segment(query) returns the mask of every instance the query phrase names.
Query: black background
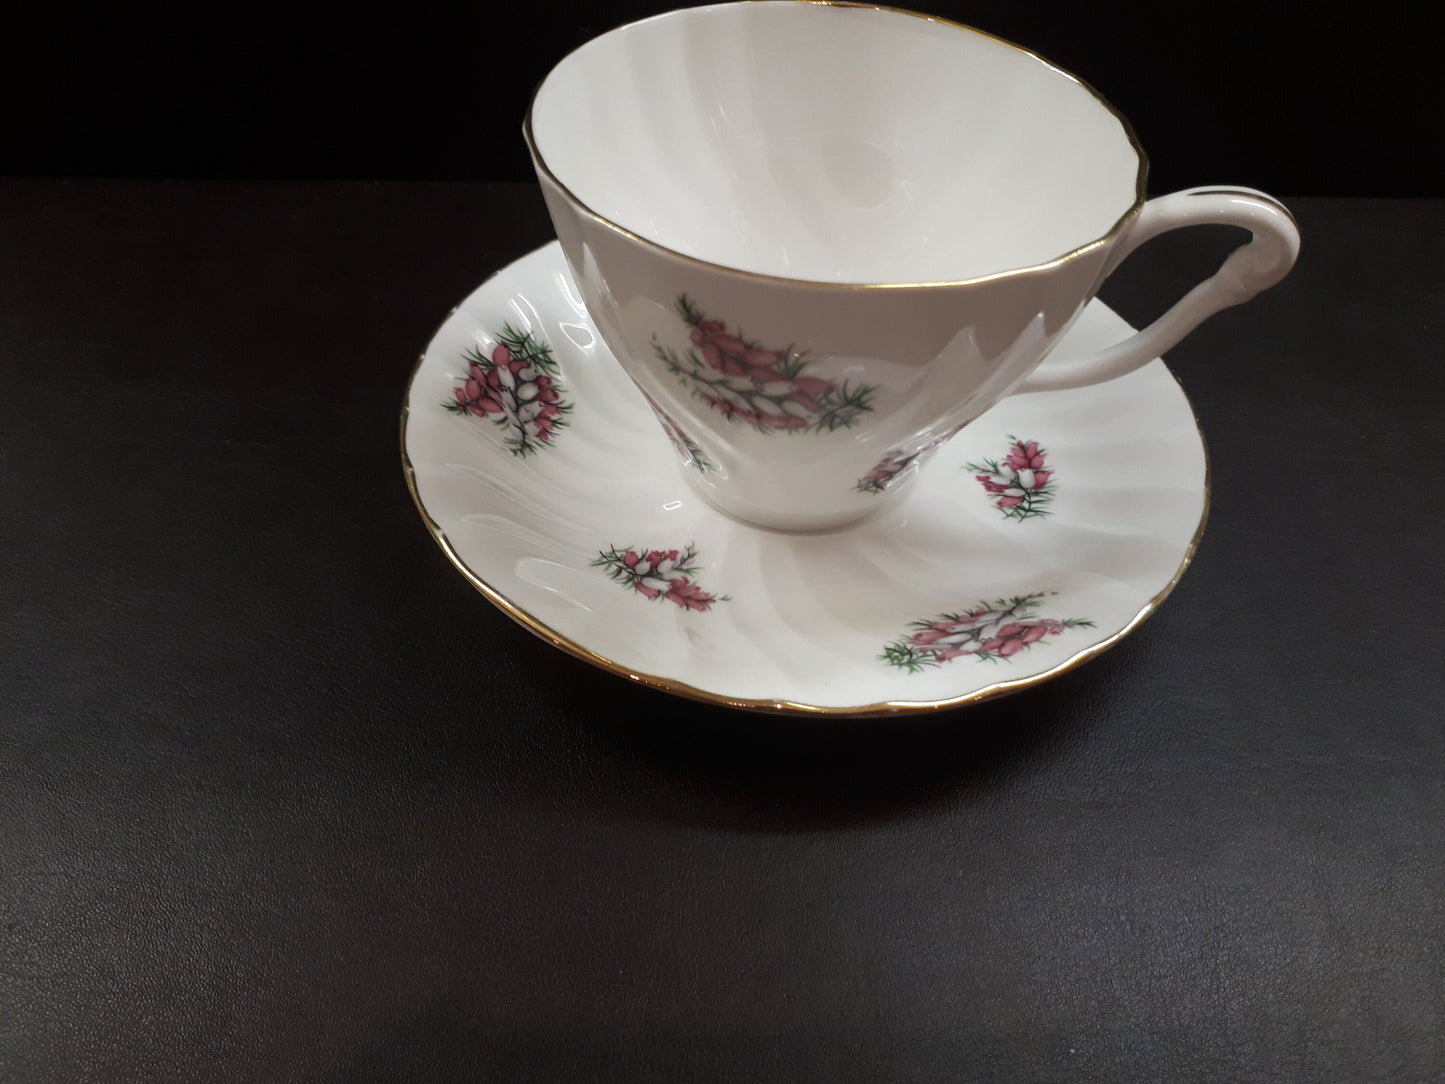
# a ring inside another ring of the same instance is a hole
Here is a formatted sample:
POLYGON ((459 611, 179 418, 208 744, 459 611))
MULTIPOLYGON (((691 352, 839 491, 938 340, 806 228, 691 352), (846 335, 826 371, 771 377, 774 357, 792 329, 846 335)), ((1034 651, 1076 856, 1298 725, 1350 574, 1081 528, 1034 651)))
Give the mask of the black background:
MULTIPOLYGON (((88 3, 11 4, 0 27, 0 174, 166 177, 525 180, 531 176, 517 130, 531 91, 557 59, 595 34, 627 21, 680 6, 674 2, 543 0, 502 4, 450 4, 429 0, 410 4, 167 7, 88 3)), ((925 10, 979 27, 1028 47, 1095 85, 1132 121, 1153 162, 1153 192, 1210 183, 1247 184, 1283 195, 1430 195, 1445 192, 1439 124, 1438 30, 1426 4, 1355 5, 1351 11, 1270 0, 1153 4, 1133 0, 937 0, 925 10)))
MULTIPOLYGON (((576 661, 528 635, 466 584, 426 533, 401 476, 396 422, 408 372, 441 317, 485 277, 553 236, 517 132, 526 97, 556 55, 645 8, 561 6, 160 10, 13 4, 0 17, 0 173, 0 248, 0 1082, 709 1081, 1430 1082, 1445 1080, 1445 675, 1441 660, 1445 200, 1367 198, 1443 191, 1423 17, 1377 7, 1348 22, 1277 6, 1050 3, 937 8, 1030 46, 1095 83, 1133 119, 1155 163, 1155 191, 1204 182, 1253 184, 1289 198, 1305 239, 1299 264, 1280 286, 1207 322, 1168 355, 1199 415, 1214 470, 1210 522, 1192 566, 1159 612, 1092 663, 1014 696, 926 718, 851 723, 753 716, 652 693, 576 661), (267 178, 263 180, 49 179, 46 174, 267 178)), ((1201 228, 1154 241, 1110 278, 1103 298, 1138 326, 1207 274, 1237 237, 1201 228)))

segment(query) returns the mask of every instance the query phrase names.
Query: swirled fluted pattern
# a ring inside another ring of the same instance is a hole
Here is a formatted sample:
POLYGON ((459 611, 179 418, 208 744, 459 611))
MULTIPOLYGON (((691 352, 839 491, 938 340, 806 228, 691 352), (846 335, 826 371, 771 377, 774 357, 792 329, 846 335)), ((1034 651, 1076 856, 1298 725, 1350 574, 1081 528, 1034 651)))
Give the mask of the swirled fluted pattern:
MULTIPOLYGON (((414 373, 406 405, 402 446, 418 503, 442 546, 475 585, 534 632, 595 663, 675 692, 762 709, 873 713, 925 709, 977 699, 1044 679, 1106 648, 1151 612, 1184 571, 1207 511, 1207 462, 1193 410, 1162 360, 1104 386, 1009 398, 959 434, 920 469, 904 499, 861 525, 827 535, 786 535, 740 525, 695 496, 659 423, 595 332, 554 243, 505 268, 466 299, 438 331, 414 373), (557 361, 569 422, 531 455, 515 455, 492 419, 445 409, 468 376, 467 351, 493 352, 504 325, 547 343, 557 361), (650 579, 636 579, 649 551, 687 550, 697 553, 686 577, 666 567, 650 579), (1005 462, 1017 441, 1045 456, 1044 466, 1022 476, 1005 462), (1001 467, 990 492, 974 468, 988 460, 1001 467), (604 554, 630 552, 640 563, 598 564, 604 554), (1028 497, 1048 491, 1034 515, 1018 516, 1028 497), (1022 488, 1025 501, 1004 500, 1022 488)), ((1095 301, 1059 350, 1063 354, 1101 347, 1128 332, 1126 323, 1095 301)))

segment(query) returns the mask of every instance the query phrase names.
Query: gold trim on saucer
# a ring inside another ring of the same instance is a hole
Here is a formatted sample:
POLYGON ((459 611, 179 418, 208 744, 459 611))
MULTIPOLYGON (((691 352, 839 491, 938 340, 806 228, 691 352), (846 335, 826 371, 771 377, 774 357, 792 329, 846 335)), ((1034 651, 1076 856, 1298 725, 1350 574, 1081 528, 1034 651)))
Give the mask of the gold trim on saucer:
MULTIPOLYGON (((1147 198, 1148 158, 1130 122, 1089 83, 1030 50, 985 31, 948 19, 890 6, 845 0, 790 0, 813 6, 863 9, 912 17, 962 30, 995 41, 1030 58, 1078 85, 1096 99, 1120 124, 1138 160, 1134 202, 1105 234, 1046 262, 965 279, 922 282, 867 283, 843 283, 820 280, 799 279, 736 268, 695 257, 638 234, 594 210, 565 185, 548 166, 536 142, 533 129, 533 114, 545 77, 533 92, 523 122, 523 136, 538 172, 561 191, 572 205, 602 226, 626 238, 712 272, 737 275, 754 280, 821 289, 846 290, 907 289, 963 286, 1054 269, 1117 238, 1142 209, 1147 198)), ((588 47, 590 41, 573 50, 553 67, 561 66, 573 54, 588 47)), ((680 12, 672 12, 636 21, 647 22, 680 12)), ((612 29, 619 30, 634 23, 612 29)))
POLYGON ((972 704, 1039 685, 1078 666, 1113 647, 1153 614, 1178 584, 1193 559, 1203 535, 1210 508, 1212 473, 1207 444, 1194 407, 1177 376, 1167 368, 1189 407, 1201 444, 1205 470, 1201 517, 1179 567, 1165 586, 1122 628, 1104 640, 1086 648, 1045 672, 995 684, 958 696, 934 701, 889 701, 844 707, 808 704, 786 699, 749 699, 724 696, 672 678, 636 672, 572 640, 548 626, 495 588, 467 565, 423 503, 406 442, 413 384, 427 356, 424 350, 409 376, 400 418, 400 452, 408 490, 429 532, 455 567, 479 592, 516 622, 551 645, 608 672, 653 689, 713 705, 775 714, 864 718, 920 714, 972 704))

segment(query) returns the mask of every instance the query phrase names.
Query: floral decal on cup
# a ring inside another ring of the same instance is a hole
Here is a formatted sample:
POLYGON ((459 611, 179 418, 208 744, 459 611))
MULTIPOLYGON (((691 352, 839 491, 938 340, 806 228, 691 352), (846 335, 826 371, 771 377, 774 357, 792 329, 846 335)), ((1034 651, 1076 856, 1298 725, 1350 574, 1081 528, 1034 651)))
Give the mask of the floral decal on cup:
POLYGON ((643 392, 644 397, 653 410, 670 442, 686 464, 703 473, 718 473, 718 467, 707 456, 701 447, 651 396, 643 392))
POLYGON ((1046 516, 1055 491, 1054 471, 1046 468, 1046 451, 1035 441, 1022 441, 1010 435, 1011 446, 1003 461, 987 459, 977 463, 967 463, 964 468, 971 471, 1006 517, 1017 520, 1046 516))
POLYGON ((611 547, 599 553, 591 565, 603 567, 610 578, 653 601, 665 599, 686 610, 705 612, 716 602, 731 601, 728 595, 717 596, 703 589, 694 580, 700 569, 693 563, 697 556, 695 546, 690 544, 683 549, 655 550, 611 547))
POLYGON ((886 491, 905 470, 921 460, 940 447, 960 431, 961 424, 912 451, 902 448, 891 450, 855 484, 855 489, 861 493, 878 494, 886 491))
POLYGON ((854 488, 859 492, 871 494, 879 494, 885 491, 902 472, 917 459, 919 453, 907 454, 895 450, 887 455, 871 468, 869 472, 858 480, 854 488))
POLYGON ((441 404, 452 412, 490 419, 506 433, 505 444, 514 456, 524 457, 552 444, 559 430, 567 425, 572 406, 563 397, 565 390, 558 378, 559 368, 549 346, 529 333, 519 332, 505 324, 489 357, 474 345, 462 355, 469 367, 466 379, 452 390, 454 398, 441 404))
POLYGON ((1006 661, 1050 636, 1059 636, 1070 628, 1094 628, 1093 621, 1078 618, 1060 619, 1038 617, 1035 612, 1049 592, 1038 592, 1027 595, 979 603, 972 609, 911 623, 911 632, 885 647, 880 660, 912 674, 966 655, 996 663, 1006 661))
POLYGON ((807 375, 806 353, 791 348, 768 349, 728 330, 724 321, 710 319, 684 294, 675 302, 678 315, 691 329, 689 336, 692 345, 683 355, 653 339, 654 353, 692 393, 731 421, 748 424, 761 433, 828 432, 853 426, 863 414, 870 412, 877 385, 852 385, 807 375))

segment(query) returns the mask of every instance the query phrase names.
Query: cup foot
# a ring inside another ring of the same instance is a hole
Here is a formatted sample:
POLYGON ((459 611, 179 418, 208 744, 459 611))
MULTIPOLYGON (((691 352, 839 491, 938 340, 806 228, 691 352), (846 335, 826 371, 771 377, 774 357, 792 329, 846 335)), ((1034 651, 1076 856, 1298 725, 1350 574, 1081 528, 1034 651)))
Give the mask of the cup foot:
POLYGON ((726 500, 700 482, 696 472, 680 466, 680 471, 692 490, 710 506, 731 519, 746 526, 786 534, 826 534, 842 531, 872 520, 895 502, 897 494, 888 494, 873 500, 865 507, 839 512, 817 513, 776 512, 749 506, 740 506, 726 500))

